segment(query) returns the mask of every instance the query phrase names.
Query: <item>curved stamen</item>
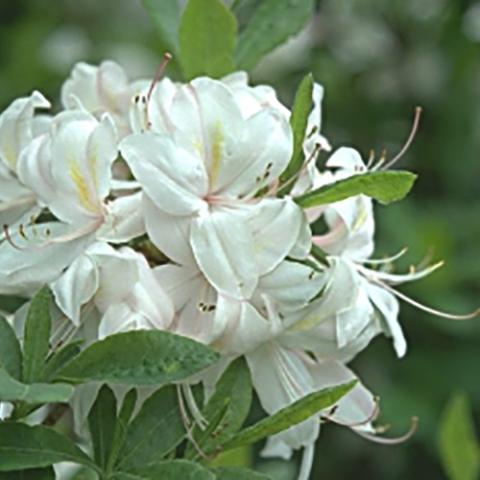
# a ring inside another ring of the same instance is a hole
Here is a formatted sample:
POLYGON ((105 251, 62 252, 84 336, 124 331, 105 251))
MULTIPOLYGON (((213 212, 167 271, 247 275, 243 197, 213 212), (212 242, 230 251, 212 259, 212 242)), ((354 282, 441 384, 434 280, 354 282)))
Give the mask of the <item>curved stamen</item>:
POLYGON ((183 424, 185 428, 186 432, 187 439, 189 440, 196 451, 203 459, 207 460, 208 456, 203 451, 196 441, 192 433, 193 427, 188 417, 187 409, 186 409, 182 393, 181 385, 176 385, 177 395, 179 404, 179 408, 183 424))
POLYGON ((406 274, 396 274, 383 271, 369 269, 359 265, 357 265, 357 269, 370 280, 377 280, 387 282, 390 284, 399 284, 413 281, 421 279, 431 274, 443 266, 445 262, 441 261, 422 270, 416 271, 414 267, 412 267, 410 272, 406 274))
POLYGON ((422 304, 416 301, 404 294, 391 287, 387 284, 376 279, 371 280, 394 295, 408 303, 413 306, 427 313, 443 318, 453 320, 468 320, 476 317, 480 315, 480 308, 468 314, 459 315, 457 314, 451 314, 447 312, 440 311, 422 304))
POLYGON ((386 257, 382 259, 369 259, 362 261, 363 264, 380 265, 387 263, 393 263, 407 253, 408 249, 408 247, 404 247, 397 253, 389 257, 386 257))
POLYGON ((264 196, 268 196, 284 189, 292 185, 292 183, 296 182, 300 176, 304 173, 312 161, 315 160, 322 148, 322 146, 320 143, 316 143, 312 152, 308 158, 304 163, 298 172, 290 178, 283 184, 278 184, 274 186, 274 191, 271 189, 268 190, 264 196))
POLYGON ((350 423, 346 422, 343 422, 339 420, 334 418, 334 414, 322 415, 322 419, 324 419, 340 426, 351 428, 353 429, 357 427, 361 427, 367 425, 373 421, 377 418, 380 411, 379 399, 376 396, 375 401, 375 405, 370 415, 364 419, 360 421, 350 423))
POLYGON ((411 417, 411 425, 408 431, 404 435, 394 438, 388 438, 380 437, 370 433, 359 430, 353 429, 353 431, 362 437, 373 442, 385 445, 397 445, 405 442, 411 438, 415 433, 418 427, 418 417, 411 417))
POLYGON ((195 399, 190 385, 183 383, 182 386, 182 390, 189 409, 196 423, 201 430, 205 430, 208 426, 209 422, 203 415, 200 410, 195 399))
POLYGON ((9 226, 6 224, 4 224, 3 227, 4 237, 7 242, 14 248, 17 250, 22 251, 26 249, 21 247, 20 247, 17 245, 16 245, 11 236, 9 230, 9 226))
POLYGON ((147 104, 147 109, 154 89, 158 82, 160 81, 164 74, 166 67, 173 57, 169 52, 165 52, 163 56, 163 60, 162 61, 157 69, 155 76, 152 81, 146 96, 147 104))
POLYGON ((418 106, 415 109, 414 119, 413 121, 412 128, 406 142, 398 154, 394 158, 384 165, 383 169, 385 170, 389 168, 395 164, 399 160, 400 160, 407 151, 412 143, 416 135, 420 121, 421 116, 422 112, 422 107, 418 106))

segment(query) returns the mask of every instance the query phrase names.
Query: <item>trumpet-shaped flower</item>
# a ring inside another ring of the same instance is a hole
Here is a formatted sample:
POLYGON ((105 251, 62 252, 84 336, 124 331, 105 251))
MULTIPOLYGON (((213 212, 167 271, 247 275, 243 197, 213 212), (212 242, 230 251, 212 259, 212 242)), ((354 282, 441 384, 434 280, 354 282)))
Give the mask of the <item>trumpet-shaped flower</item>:
POLYGON ((34 138, 44 132, 48 128, 49 116, 34 116, 35 110, 49 108, 50 104, 46 98, 36 90, 28 97, 20 98, 14 101, 0 116, 0 221, 2 225, 9 225, 13 224, 26 214, 31 211, 36 202, 35 194, 19 179, 17 169, 18 162, 22 152, 34 138))
POLYGON ((91 243, 98 237, 114 242, 127 240, 143 231, 143 224, 139 216, 138 207, 142 197, 138 194, 107 202, 111 186, 111 166, 117 155, 115 126, 107 115, 99 123, 88 111, 65 111, 54 118, 49 132, 35 138, 22 151, 17 164, 17 176, 35 195, 41 207, 47 208, 56 221, 38 224, 21 225, 7 236, 9 241, 0 244, 0 258, 2 266, 1 290, 16 288, 25 292, 40 284, 51 282, 91 243))
POLYGON ((219 292, 240 300, 250 297, 258 283, 259 276, 268 273, 288 255, 300 237, 308 236, 308 228, 302 211, 289 199, 263 199, 256 194, 280 175, 288 164, 292 151, 292 133, 286 118, 273 108, 267 107, 245 118, 233 92, 223 82, 199 77, 189 84, 178 87, 172 98, 168 111, 162 110, 161 118, 156 119, 149 114, 149 125, 166 126, 161 132, 150 131, 129 136, 120 144, 120 151, 145 192, 145 219, 147 231, 158 248, 173 260, 181 264, 190 264, 193 257, 204 275, 219 292))
POLYGON ((79 108, 85 109, 100 119, 104 113, 108 113, 115 122, 120 137, 130 133, 129 120, 129 111, 132 97, 145 88, 148 82, 142 81, 130 82, 125 72, 121 66, 111 60, 107 60, 96 66, 81 62, 75 65, 69 77, 63 84, 61 93, 62 103, 65 109, 75 110, 79 108))
POLYGON ((158 281, 143 255, 129 248, 114 249, 106 243, 98 242, 93 244, 80 255, 51 286, 58 306, 72 323, 72 328, 78 328, 81 324, 81 312, 88 303, 93 303, 99 313, 98 337, 100 338, 123 331, 142 329, 166 330, 173 319, 173 304, 158 281), (117 281, 120 276, 123 282, 117 281))

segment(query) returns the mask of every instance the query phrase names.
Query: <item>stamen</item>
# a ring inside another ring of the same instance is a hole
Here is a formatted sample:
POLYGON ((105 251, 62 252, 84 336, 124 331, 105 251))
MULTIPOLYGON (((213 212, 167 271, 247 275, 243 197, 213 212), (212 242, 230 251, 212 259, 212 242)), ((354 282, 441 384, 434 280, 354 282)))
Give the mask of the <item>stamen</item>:
POLYGON ((270 194, 274 194, 278 191, 280 192, 291 185, 292 183, 296 182, 299 177, 305 172, 312 160, 315 160, 322 148, 322 146, 320 143, 316 143, 314 148, 312 152, 306 161, 305 161, 300 170, 283 184, 275 185, 275 191, 271 191, 272 189, 266 192, 265 196, 269 196, 270 194))
POLYGON ((384 166, 385 170, 389 168, 395 164, 399 160, 400 160, 407 151, 412 143, 416 135, 421 117, 422 109, 419 105, 415 109, 414 118, 412 128, 406 142, 398 154, 384 166))
POLYGON ((6 224, 3 225, 4 236, 8 243, 14 248, 20 251, 22 251, 25 249, 21 247, 20 247, 14 243, 9 231, 9 226, 6 224))
POLYGON ((476 309, 475 311, 468 314, 460 315, 456 314, 452 314, 431 308, 416 301, 404 294, 398 291, 391 287, 387 284, 378 280, 374 279, 373 281, 399 298, 403 300, 413 306, 421 310, 436 316, 447 319, 454 320, 466 320, 474 318, 480 315, 480 308, 476 309))
POLYGON ((385 445, 397 445, 405 442, 411 438, 415 433, 418 427, 418 417, 411 417, 411 425, 408 431, 404 435, 394 438, 387 438, 379 437, 373 434, 359 430, 352 430, 357 434, 362 437, 373 442, 385 445))
POLYGON ((164 74, 166 67, 173 57, 169 52, 166 52, 163 57, 162 61, 157 69, 155 76, 152 81, 146 96, 147 108, 151 98, 154 89, 158 82, 160 81, 164 74))
POLYGON ((362 263, 364 264, 379 265, 387 263, 393 263, 407 253, 408 249, 408 247, 404 247, 397 253, 389 257, 386 257, 382 259, 368 259, 363 261, 362 263))
POLYGON ((441 261, 422 270, 410 269, 410 272, 406 274, 396 274, 378 270, 373 270, 357 265, 357 269, 370 280, 375 281, 375 280, 384 281, 394 285, 419 280, 431 274, 443 266, 445 262, 441 261))
POLYGON ((373 421, 377 418, 380 410, 379 400, 377 396, 374 400, 375 401, 375 405, 370 415, 363 420, 355 422, 349 423, 340 421, 334 418, 334 414, 330 413, 326 415, 322 415, 322 419, 324 419, 343 427, 353 428, 365 426, 373 421))
POLYGON ((208 460, 208 456, 203 451, 196 441, 192 433, 193 426, 190 423, 182 394, 181 385, 176 386, 180 412, 181 416, 186 432, 187 439, 189 440, 196 451, 203 459, 208 460))
POLYGON ((374 162, 375 158, 375 151, 374 149, 370 149, 366 167, 367 167, 367 170, 370 170, 374 162))
POLYGON ((185 397, 188 407, 191 413, 200 429, 204 431, 208 426, 209 422, 203 415, 200 410, 195 399, 190 385, 184 383, 182 386, 183 393, 185 397))

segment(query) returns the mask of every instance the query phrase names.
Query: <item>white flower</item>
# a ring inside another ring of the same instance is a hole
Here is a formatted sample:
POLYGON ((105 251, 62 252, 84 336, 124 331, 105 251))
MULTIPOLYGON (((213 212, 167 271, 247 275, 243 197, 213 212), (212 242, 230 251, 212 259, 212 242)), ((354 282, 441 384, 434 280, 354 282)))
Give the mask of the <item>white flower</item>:
POLYGON ((24 215, 31 211, 36 202, 35 196, 31 190, 18 179, 17 166, 21 153, 30 142, 48 128, 49 117, 45 116, 34 117, 35 109, 45 109, 50 107, 48 100, 36 90, 30 96, 17 99, 0 115, 0 219, 1 225, 13 225, 24 215))
POLYGON ((61 94, 63 106, 67 109, 77 109, 81 106, 99 119, 104 113, 108 113, 113 119, 117 127, 119 135, 122 137, 130 132, 129 123, 129 112, 132 96, 141 91, 148 85, 147 81, 130 82, 122 67, 111 60, 107 60, 96 66, 84 63, 79 63, 74 66, 70 76, 63 84, 61 94))
POLYGON ((171 330, 179 334, 188 336, 209 345, 228 356, 235 356, 253 350, 263 343, 276 337, 290 325, 298 319, 298 314, 320 290, 324 282, 323 278, 310 268, 299 263, 284 261, 271 272, 260 277, 258 284, 250 300, 240 300, 224 295, 213 288, 199 269, 194 266, 181 266, 172 264, 156 267, 154 271, 156 277, 174 302, 176 314, 171 330))
POLYGON ((232 91, 221 82, 205 78, 198 78, 189 84, 178 87, 171 100, 168 111, 163 110, 159 118, 153 116, 154 109, 149 109, 149 125, 167 129, 158 133, 153 131, 132 135, 122 141, 119 149, 145 192, 145 219, 147 232, 158 248, 174 261, 189 266, 193 258, 209 281, 220 293, 240 300, 250 297, 258 283, 259 276, 268 273, 288 255, 299 239, 309 234, 302 210, 290 199, 258 199, 255 194, 279 176, 288 164, 292 151, 292 134, 287 120, 274 109, 266 107, 249 117, 244 116, 232 91))
POLYGON ((62 112, 53 119, 50 131, 35 138, 22 151, 17 164, 17 174, 22 183, 32 191, 42 207, 47 208, 57 221, 49 221, 45 223, 23 225, 9 234, 8 242, 0 244, 0 258, 2 265, 2 276, 0 280, 0 290, 7 291, 14 289, 25 292, 52 281, 91 243, 98 238, 114 242, 127 240, 143 232, 143 224, 139 217, 140 213, 138 208, 141 198, 139 194, 107 202, 111 187, 111 166, 117 155, 115 126, 106 114, 99 123, 89 112, 79 110, 62 112))
POLYGON ((114 249, 106 243, 97 242, 89 247, 83 255, 79 256, 51 286, 57 304, 76 328, 81 326, 81 310, 92 300, 101 315, 97 333, 99 338, 123 331, 141 329, 151 329, 166 330, 173 319, 173 304, 158 281, 143 255, 129 248, 114 249))

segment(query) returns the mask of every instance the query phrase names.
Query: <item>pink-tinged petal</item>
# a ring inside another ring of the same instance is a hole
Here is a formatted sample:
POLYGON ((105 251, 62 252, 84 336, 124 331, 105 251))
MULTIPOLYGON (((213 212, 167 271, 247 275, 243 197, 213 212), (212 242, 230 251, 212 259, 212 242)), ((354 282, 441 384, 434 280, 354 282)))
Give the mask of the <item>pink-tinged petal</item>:
POLYGON ((98 271, 94 262, 88 255, 84 254, 77 258, 57 280, 53 282, 50 286, 54 294, 56 303, 66 316, 76 325, 80 325, 80 313, 81 307, 91 299, 95 293, 98 287, 98 271))
POLYGON ((191 152, 179 145, 175 144, 171 138, 163 135, 151 133, 129 135, 120 145, 120 151, 127 162, 135 177, 141 184, 145 192, 156 205, 167 213, 174 215, 187 215, 196 212, 203 207, 205 203, 202 199, 207 195, 208 183, 206 172, 200 159, 191 152))
POLYGON ((219 292, 237 299, 249 298, 253 292, 258 282, 258 273, 254 258, 253 239, 245 223, 244 213, 233 209, 219 208, 209 212, 205 212, 193 221, 191 227, 191 237, 190 241, 194 255, 200 269, 209 281, 219 292))

